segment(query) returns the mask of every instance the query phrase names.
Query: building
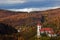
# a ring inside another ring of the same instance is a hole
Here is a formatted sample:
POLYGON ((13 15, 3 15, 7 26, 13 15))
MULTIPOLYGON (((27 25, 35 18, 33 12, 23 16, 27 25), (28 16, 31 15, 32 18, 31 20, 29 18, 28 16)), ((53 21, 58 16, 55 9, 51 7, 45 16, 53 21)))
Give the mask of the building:
POLYGON ((40 36, 40 33, 41 25, 38 21, 37 28, 37 38, 41 37, 40 36))
POLYGON ((57 36, 54 31, 53 28, 47 27, 46 28, 42 27, 42 24, 38 22, 37 27, 37 38, 41 37, 42 35, 41 34, 45 35, 43 34, 45 33, 46 34, 45 37, 46 35, 50 37, 54 37, 57 36))
POLYGON ((40 34, 44 34, 44 32, 47 36, 51 37, 53 37, 57 36, 54 32, 54 30, 53 29, 48 27, 49 28, 41 28, 40 30, 40 34))

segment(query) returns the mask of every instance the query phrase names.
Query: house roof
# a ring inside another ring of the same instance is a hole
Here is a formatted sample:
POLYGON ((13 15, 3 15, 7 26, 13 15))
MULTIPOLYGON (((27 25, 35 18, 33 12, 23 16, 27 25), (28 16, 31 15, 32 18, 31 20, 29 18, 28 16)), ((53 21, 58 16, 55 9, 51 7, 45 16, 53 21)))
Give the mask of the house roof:
POLYGON ((41 31, 46 31, 51 33, 49 34, 53 34, 54 32, 52 28, 41 28, 40 32, 41 31))
POLYGON ((42 24, 38 22, 37 26, 41 26, 42 24))
POLYGON ((40 32, 41 31, 53 31, 53 29, 51 28, 41 28, 40 32))

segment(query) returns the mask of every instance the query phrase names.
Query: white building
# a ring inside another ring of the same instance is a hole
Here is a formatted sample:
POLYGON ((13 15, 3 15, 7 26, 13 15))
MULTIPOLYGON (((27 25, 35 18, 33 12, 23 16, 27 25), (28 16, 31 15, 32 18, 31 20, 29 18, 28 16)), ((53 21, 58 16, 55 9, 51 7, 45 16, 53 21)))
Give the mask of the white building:
POLYGON ((41 24, 38 23, 37 26, 37 37, 38 39, 41 35, 40 34, 41 24))

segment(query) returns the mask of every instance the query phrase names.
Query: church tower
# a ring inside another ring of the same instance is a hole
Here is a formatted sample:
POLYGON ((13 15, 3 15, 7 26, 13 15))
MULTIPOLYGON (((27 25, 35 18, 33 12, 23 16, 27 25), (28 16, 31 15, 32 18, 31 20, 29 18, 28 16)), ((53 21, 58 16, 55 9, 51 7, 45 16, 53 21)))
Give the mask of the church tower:
POLYGON ((42 27, 41 23, 38 23, 37 26, 37 38, 40 38, 41 34, 40 36, 41 25, 42 27))

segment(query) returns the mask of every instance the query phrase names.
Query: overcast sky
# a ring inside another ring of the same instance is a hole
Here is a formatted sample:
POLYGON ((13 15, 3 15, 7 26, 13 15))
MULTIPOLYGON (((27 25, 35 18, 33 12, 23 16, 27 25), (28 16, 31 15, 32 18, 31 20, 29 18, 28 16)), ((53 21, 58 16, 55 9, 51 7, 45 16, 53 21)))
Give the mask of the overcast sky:
POLYGON ((0 9, 17 9, 30 8, 41 8, 54 7, 60 7, 60 0, 0 0, 0 9))

